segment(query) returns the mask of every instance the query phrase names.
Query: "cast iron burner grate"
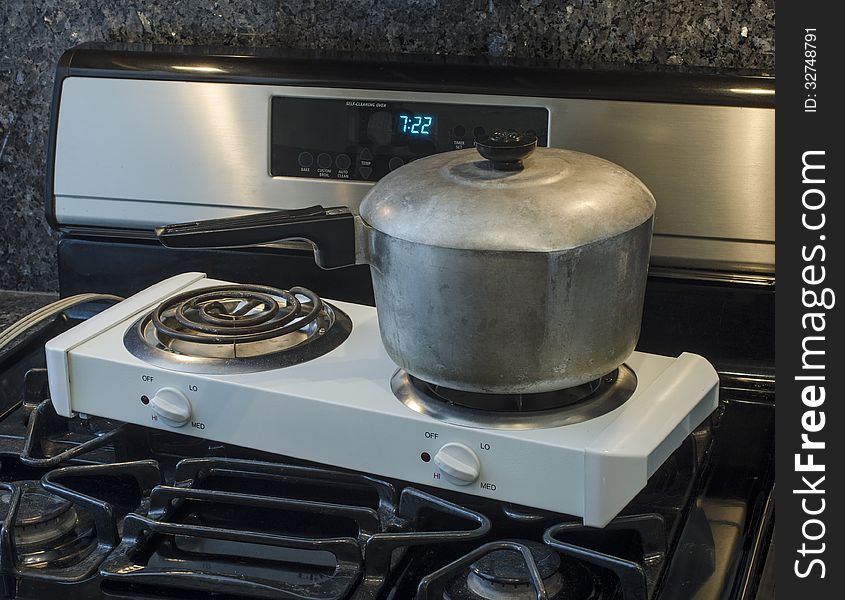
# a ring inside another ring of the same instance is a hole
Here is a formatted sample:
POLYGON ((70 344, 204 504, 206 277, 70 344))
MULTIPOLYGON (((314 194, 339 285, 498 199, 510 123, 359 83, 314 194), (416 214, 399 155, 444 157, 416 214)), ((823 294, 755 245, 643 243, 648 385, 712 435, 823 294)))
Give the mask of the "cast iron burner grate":
POLYGON ((124 344, 130 352, 141 359, 165 368, 201 373, 242 373, 289 366, 319 357, 335 348, 348 337, 352 325, 348 316, 335 307, 322 301, 318 295, 302 286, 285 290, 259 285, 220 285, 186 291, 167 299, 128 330, 124 338, 124 344))
POLYGON ((94 575, 103 559, 118 544, 120 520, 127 511, 139 509, 138 504, 161 479, 157 464, 149 460, 115 464, 68 466, 47 472, 39 481, 0 482, 0 591, 9 594, 20 587, 15 580, 67 583, 77 582, 94 575), (128 494, 116 493, 127 488, 127 479, 135 491, 128 494), (130 506, 120 506, 128 495, 130 506))
POLYGON ((101 574, 111 586, 143 586, 200 593, 214 592, 250 598, 294 598, 328 600, 376 598, 394 567, 410 547, 477 540, 489 532, 491 524, 486 516, 413 488, 405 488, 398 494, 388 482, 357 474, 247 460, 202 458, 184 460, 176 467, 176 486, 157 486, 151 493, 148 514, 130 513, 124 521, 122 542, 101 566, 101 574), (426 513, 437 513, 437 526, 431 529, 423 525, 426 513))
POLYGON ((665 523, 659 514, 646 514, 619 518, 604 529, 589 528, 575 522, 562 523, 549 527, 543 534, 543 543, 529 540, 513 539, 488 542, 423 578, 417 590, 416 600, 647 600, 654 590, 657 571, 665 560, 667 548, 665 523), (624 556, 626 548, 630 556, 624 556))

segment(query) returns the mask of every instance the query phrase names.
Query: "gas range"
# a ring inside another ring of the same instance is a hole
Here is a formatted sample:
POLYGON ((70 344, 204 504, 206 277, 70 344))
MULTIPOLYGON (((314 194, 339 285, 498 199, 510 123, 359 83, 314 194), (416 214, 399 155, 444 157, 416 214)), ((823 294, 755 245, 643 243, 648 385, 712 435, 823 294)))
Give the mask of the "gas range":
POLYGON ((763 524, 771 472, 764 459, 774 416, 764 394, 726 388, 720 408, 681 442, 644 488, 605 528, 593 528, 570 516, 399 480, 337 469, 201 438, 97 417, 61 417, 49 397, 43 350, 45 341, 69 325, 61 319, 27 341, 2 363, 3 376, 26 369, 17 386, 20 402, 4 408, 0 426, 1 586, 7 597, 33 599, 51 597, 59 588, 67 598, 400 598, 465 600, 539 597, 539 581, 549 599, 714 598, 738 585, 750 585, 744 539, 763 524))
POLYGON ((94 292, 132 298, 108 309, 101 304, 70 308, 0 357, 0 598, 208 598, 427 599, 680 600, 753 599, 773 533, 774 80, 727 73, 639 73, 569 69, 565 65, 497 64, 455 58, 316 55, 267 50, 82 45, 65 53, 57 68, 48 146, 45 213, 58 234, 60 296, 94 292), (535 132, 540 146, 567 148, 606 158, 639 176, 658 200, 638 350, 618 370, 575 390, 538 397, 498 397, 496 412, 470 396, 398 373, 378 343, 371 273, 360 266, 324 271, 315 266, 312 246, 292 241, 248 249, 176 250, 159 245, 153 230, 166 224, 313 206, 345 206, 354 214, 373 183, 403 163, 472 144, 474 135, 512 125, 535 132), (212 298, 178 310, 162 301, 231 282, 260 284, 247 298, 212 298), (384 133, 402 115, 431 119, 431 136, 411 142, 384 133), (207 344, 231 316, 238 316, 246 339, 207 344), (283 300, 272 316, 255 293, 283 300), (183 336, 181 318, 206 328, 183 336), (279 340, 269 332, 300 324, 279 340), (527 406, 538 420, 510 414, 527 406))

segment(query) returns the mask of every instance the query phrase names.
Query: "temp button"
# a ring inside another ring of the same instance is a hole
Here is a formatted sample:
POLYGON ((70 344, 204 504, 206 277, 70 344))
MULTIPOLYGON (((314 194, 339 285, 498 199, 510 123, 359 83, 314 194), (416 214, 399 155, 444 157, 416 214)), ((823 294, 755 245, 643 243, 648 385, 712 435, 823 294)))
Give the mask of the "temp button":
POLYGON ((314 156, 309 152, 301 152, 298 156, 298 163, 300 167, 307 168, 312 166, 314 162, 314 156))

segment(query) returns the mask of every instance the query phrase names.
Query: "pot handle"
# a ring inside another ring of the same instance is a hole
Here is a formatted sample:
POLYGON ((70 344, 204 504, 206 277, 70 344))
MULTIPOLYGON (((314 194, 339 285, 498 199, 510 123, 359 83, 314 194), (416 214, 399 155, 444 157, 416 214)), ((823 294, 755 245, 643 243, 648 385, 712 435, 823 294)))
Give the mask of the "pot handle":
POLYGON ((172 248, 229 248, 246 247, 286 240, 300 240, 308 242, 313 246, 317 264, 325 270, 356 264, 355 227, 355 217, 347 207, 324 208, 318 204, 307 208, 290 210, 280 210, 234 217, 174 224, 156 228, 155 234, 164 246, 172 248))

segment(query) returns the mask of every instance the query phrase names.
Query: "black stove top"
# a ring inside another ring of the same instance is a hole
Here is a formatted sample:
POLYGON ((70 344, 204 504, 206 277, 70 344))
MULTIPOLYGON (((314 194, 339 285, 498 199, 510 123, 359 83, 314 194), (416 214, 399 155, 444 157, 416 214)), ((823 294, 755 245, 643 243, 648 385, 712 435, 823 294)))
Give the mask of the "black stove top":
POLYGON ((89 599, 216 598, 511 600, 611 600, 752 598, 770 530, 774 407, 769 389, 737 380, 723 381, 721 408, 671 456, 632 503, 605 529, 586 528, 574 518, 314 465, 195 438, 94 418, 66 419, 57 415, 49 402, 42 343, 72 323, 61 318, 3 356, 0 368, 4 404, 0 413, 0 597, 89 599))

